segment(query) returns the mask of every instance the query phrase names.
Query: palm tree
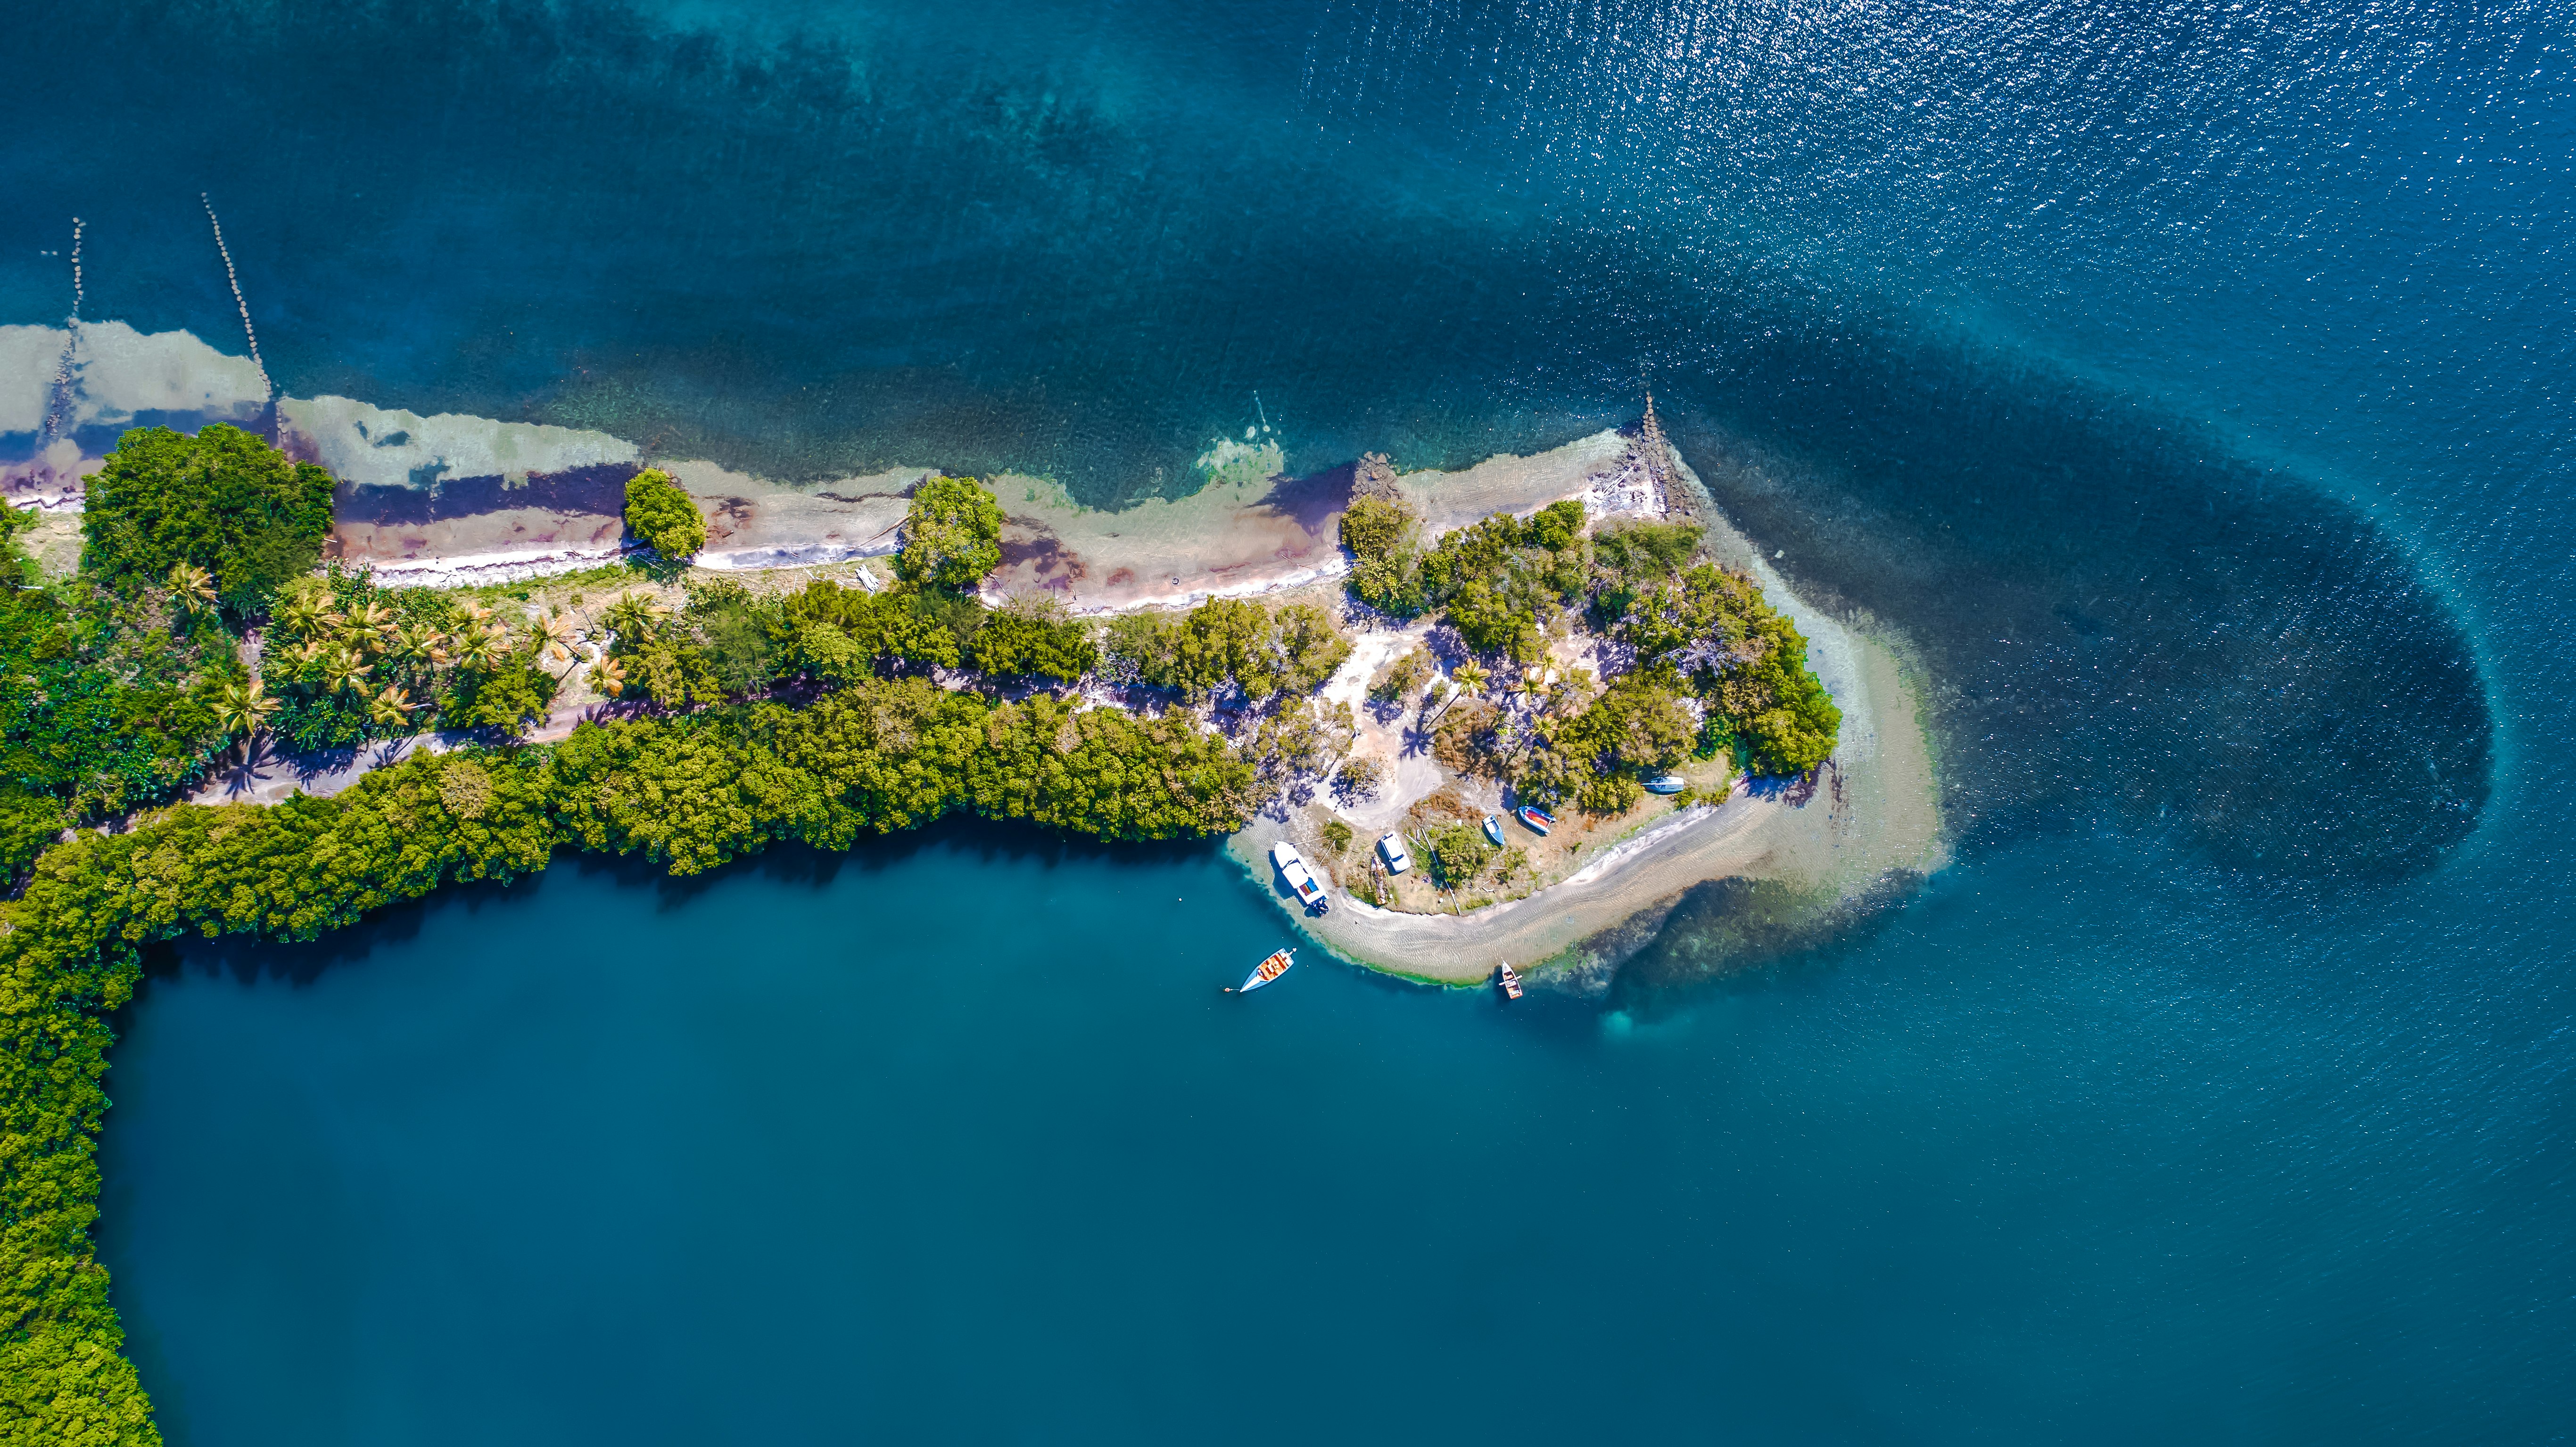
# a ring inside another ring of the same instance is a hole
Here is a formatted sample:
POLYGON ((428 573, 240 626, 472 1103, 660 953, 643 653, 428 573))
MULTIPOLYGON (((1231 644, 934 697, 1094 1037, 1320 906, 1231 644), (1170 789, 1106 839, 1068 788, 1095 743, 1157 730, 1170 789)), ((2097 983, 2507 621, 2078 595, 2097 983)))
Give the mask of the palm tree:
POLYGON ((621 638, 638 639, 649 633, 662 609, 648 597, 627 592, 605 610, 605 621, 609 629, 621 638))
POLYGON ((280 705, 280 701, 265 694, 263 681, 256 673, 226 680, 217 695, 217 723, 228 735, 242 737, 244 744, 244 758, 248 759, 250 743, 280 705))
POLYGON ((324 662, 324 680, 335 693, 364 685, 367 680, 367 667, 354 653, 344 648, 334 648, 324 662))
POLYGON ((187 562, 174 564, 169 577, 169 586, 175 600, 183 611, 193 616, 214 611, 217 604, 217 596, 211 575, 206 569, 187 562))
POLYGON ((350 612, 348 622, 360 645, 372 651, 381 652, 392 637, 394 630, 393 613, 380 602, 371 600, 350 612))
POLYGON ((605 696, 613 698, 621 696, 628 682, 621 663, 616 658, 602 658, 591 669, 590 678, 593 685, 605 696))
POLYGON ((459 665, 479 673, 495 673, 509 650, 507 633, 503 630, 484 627, 477 622, 456 638, 455 658, 459 665))
POLYGON ((538 621, 538 629, 545 642, 545 651, 557 661, 567 663, 565 676, 569 675, 571 664, 577 660, 572 647, 576 633, 568 616, 560 608, 545 613, 538 621))
POLYGON ((330 644, 319 638, 309 638, 301 644, 287 653, 293 659, 299 670, 317 663, 333 651, 330 644))
POLYGON ((389 686, 371 700, 370 709, 372 722, 380 727, 391 728, 406 725, 411 712, 425 705, 412 702, 404 688, 389 686))
POLYGON ((296 587, 276 609, 277 620, 290 632, 301 638, 314 633, 324 616, 330 612, 329 605, 318 591, 309 587, 296 587))
POLYGON ((1452 680, 1459 688, 1472 695, 1481 692, 1488 679, 1487 671, 1478 663, 1468 660, 1458 665, 1452 672, 1452 680))
POLYGON ((406 660, 430 659, 443 652, 445 637, 435 626, 425 623, 412 623, 392 629, 390 649, 396 657, 406 660))

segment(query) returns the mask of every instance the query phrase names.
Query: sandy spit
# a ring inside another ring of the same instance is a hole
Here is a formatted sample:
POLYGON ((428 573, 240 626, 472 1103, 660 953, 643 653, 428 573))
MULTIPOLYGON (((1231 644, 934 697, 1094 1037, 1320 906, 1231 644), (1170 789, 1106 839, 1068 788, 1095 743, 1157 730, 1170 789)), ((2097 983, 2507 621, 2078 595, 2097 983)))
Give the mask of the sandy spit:
POLYGON ((1748 539, 1718 512, 1697 479, 1682 469, 1715 552, 1725 563, 1753 570, 1769 597, 1809 638, 1810 661, 1845 713, 1837 750, 1811 792, 1741 790, 1720 807, 1685 809, 1611 848, 1572 877, 1520 900, 1496 904, 1463 916, 1401 913, 1377 909, 1335 890, 1327 915, 1307 917, 1277 878, 1266 851, 1289 828, 1286 818, 1268 814, 1229 840, 1228 849, 1309 936, 1342 958, 1386 972, 1450 984, 1483 983, 1506 961, 1525 971, 1550 963, 1592 963, 1565 958, 1575 946, 1637 917, 1668 911, 1693 884, 1726 877, 1775 879, 1848 896, 1896 870, 1931 872, 1946 862, 1931 759, 1916 694, 1889 643, 1825 614, 1790 591, 1748 539))

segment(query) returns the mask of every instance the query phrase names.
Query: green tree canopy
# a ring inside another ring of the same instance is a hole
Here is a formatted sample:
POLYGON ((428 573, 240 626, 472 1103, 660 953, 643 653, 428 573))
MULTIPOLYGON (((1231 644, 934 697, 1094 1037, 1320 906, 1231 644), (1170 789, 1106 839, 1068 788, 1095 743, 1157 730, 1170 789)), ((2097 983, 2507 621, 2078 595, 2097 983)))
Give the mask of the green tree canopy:
POLYGON ((1108 626, 1106 646, 1112 673, 1200 701, 1232 685, 1256 702, 1281 692, 1306 693, 1320 687, 1349 655, 1351 646, 1319 608, 1295 603, 1272 610, 1246 600, 1216 598, 1179 617, 1153 611, 1122 615, 1108 626))
POLYGON ((1361 603, 1404 618, 1420 614, 1425 604, 1419 554, 1420 515, 1406 502, 1394 498, 1362 497, 1353 501, 1339 520, 1340 542, 1354 553, 1354 564, 1346 590, 1361 603))
POLYGON ((623 517, 628 530, 662 557, 676 563, 694 556, 706 544, 706 522, 692 499, 665 470, 650 467, 636 474, 626 485, 623 517))
POLYGON ((1559 607, 1579 596, 1587 580, 1586 552, 1580 530, 1585 519, 1580 502, 1567 500, 1542 508, 1526 521, 1499 513, 1448 534, 1420 562, 1421 589, 1426 604, 1446 609, 1446 618, 1470 648, 1482 653, 1500 652, 1526 664, 1540 656, 1540 628, 1559 607))
POLYGON ((998 540, 1005 519, 993 495, 971 477, 935 476, 924 480, 914 492, 904 526, 904 542, 897 561, 898 574, 907 581, 960 593, 973 591, 1002 560, 998 540))
POLYGON ((1094 669, 1099 657, 1091 624, 1068 615, 1053 599, 1019 600, 989 615, 971 638, 975 667, 987 674, 1043 678, 1070 683, 1094 669))
POLYGON ((128 593, 167 583, 179 564, 205 569, 223 603, 237 612, 260 607, 287 581, 313 568, 332 527, 334 481, 319 465, 293 462, 259 436, 216 423, 192 438, 162 426, 128 431, 89 484, 84 506, 82 571, 110 591, 128 593))

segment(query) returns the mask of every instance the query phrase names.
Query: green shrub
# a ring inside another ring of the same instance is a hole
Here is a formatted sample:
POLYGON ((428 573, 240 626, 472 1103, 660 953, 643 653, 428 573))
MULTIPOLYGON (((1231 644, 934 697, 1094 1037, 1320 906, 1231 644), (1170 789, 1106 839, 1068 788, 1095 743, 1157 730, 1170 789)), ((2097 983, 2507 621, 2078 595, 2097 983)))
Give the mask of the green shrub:
POLYGON ((1813 770, 1830 755, 1840 726, 1840 710, 1807 663, 1807 644, 1793 624, 1770 606, 1749 577, 1703 563, 1636 592, 1613 625, 1614 634, 1635 649, 1642 673, 1674 673, 1687 666, 1691 684, 1711 711, 1699 743, 1708 758, 1720 747, 1733 748, 1742 767, 1756 774, 1795 775, 1813 770))
POLYGON ((972 592, 1002 560, 998 540, 1005 518, 993 496, 973 478, 937 476, 925 479, 915 490, 908 509, 896 569, 903 580, 956 593, 972 592))
POLYGON ((1394 707, 1420 691, 1432 677, 1435 669, 1427 653, 1417 648, 1397 657, 1371 684, 1366 695, 1369 701, 1381 707, 1394 707))
MULTIPOLYGON (((15 544, 15 525, 0 548, 0 876, 15 874, 62 828, 161 802, 197 783, 225 740, 210 699, 213 684, 231 668, 235 641, 212 607, 181 607, 161 588, 139 585, 131 596, 113 593, 90 575, 48 582, 15 544)), ((2 506, 0 521, 13 524, 24 515, 2 506)))
POLYGON ((623 519, 629 532, 663 558, 675 563, 686 561, 704 547, 707 535, 705 519, 688 493, 660 468, 646 468, 627 481, 623 519))
POLYGON ((1460 888, 1478 876, 1500 851, 1479 829, 1461 822, 1447 822, 1430 827, 1424 834, 1431 876, 1445 889, 1460 888))
POLYGON ((1207 602, 1180 617, 1158 612, 1130 613, 1115 618, 1107 629, 1104 647, 1111 675, 1179 693, 1196 702, 1233 687, 1255 703, 1281 693, 1307 693, 1321 687, 1349 654, 1350 644, 1320 609, 1296 603, 1273 610, 1245 600, 1218 599, 1207 602))
POLYGON ((1540 628, 1566 603, 1580 596, 1587 577, 1581 504, 1568 501, 1549 505, 1525 521, 1502 513, 1449 533, 1420 562, 1420 580, 1425 603, 1445 610, 1445 618, 1476 653, 1504 653, 1525 664, 1540 657, 1540 628))
MULTIPOLYGON (((819 579, 781 602, 779 619, 785 667, 831 684, 846 686, 874 676, 880 667, 959 667, 963 656, 958 630, 950 624, 956 610, 908 589, 878 595, 819 579)), ((972 600, 960 600, 971 614, 972 600)))

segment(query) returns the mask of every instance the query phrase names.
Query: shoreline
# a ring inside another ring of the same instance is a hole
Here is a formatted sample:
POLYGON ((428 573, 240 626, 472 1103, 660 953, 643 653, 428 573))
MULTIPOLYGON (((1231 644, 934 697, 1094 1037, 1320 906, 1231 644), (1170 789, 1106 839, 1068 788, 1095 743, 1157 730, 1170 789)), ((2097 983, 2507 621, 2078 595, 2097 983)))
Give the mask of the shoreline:
POLYGON ((1808 637, 1810 662, 1842 707, 1844 719, 1836 751, 1802 799, 1791 789, 1738 787, 1721 806, 1693 805, 1619 838, 1571 875, 1519 899, 1496 902, 1462 915, 1387 910, 1368 905, 1330 884, 1331 912, 1308 916, 1280 882, 1266 855, 1272 840, 1291 837, 1314 864, 1320 844, 1298 809, 1274 808, 1228 840, 1227 851, 1313 941, 1338 957, 1373 970, 1450 987, 1479 987, 1507 961, 1535 984, 1559 986, 1619 961, 1585 946, 1645 917, 1664 915, 1696 884, 1727 877, 1786 882, 1817 893, 1821 909, 1862 892, 1893 871, 1935 872, 1947 862, 1930 747, 1919 700, 1890 644, 1830 616, 1791 591, 1744 535, 1717 509, 1695 474, 1675 460, 1714 555, 1753 572, 1768 597, 1808 637))
MULTIPOLYGON (((1350 897, 1321 850, 1316 806, 1275 803, 1220 844, 1315 942, 1341 959, 1377 971, 1446 986, 1478 985, 1507 960, 1538 984, 1558 986, 1612 963, 1588 942, 1652 933, 1623 927, 1666 914, 1691 886, 1726 877, 1794 882, 1828 902, 1856 894, 1895 869, 1928 874, 1944 860, 1928 738, 1894 650, 1801 599, 1714 503, 1698 477, 1675 458, 1679 498, 1623 496, 1624 507, 1601 508, 1604 468, 1629 447, 1622 434, 1608 430, 1538 454, 1497 456, 1460 471, 1400 474, 1398 484, 1433 531, 1577 497, 1596 515, 1686 515, 1701 524, 1711 556, 1749 573, 1808 639, 1810 662, 1844 710, 1836 752, 1803 798, 1769 781, 1758 791, 1739 778, 1726 801, 1641 820, 1564 878, 1462 915, 1382 909, 1350 897), (1323 918, 1304 917, 1267 862, 1269 843, 1291 837, 1327 879, 1335 908, 1323 918)), ((1082 509, 1030 478, 994 478, 1006 502, 1006 565, 983 593, 990 604, 1043 587, 1077 616, 1103 618, 1148 609, 1186 609, 1215 598, 1335 602, 1351 561, 1338 546, 1317 557, 1343 502, 1289 535, 1268 491, 1217 483, 1195 497, 1112 514, 1082 509), (1107 580, 1145 560, 1175 568, 1194 555, 1201 565, 1164 573, 1156 587, 1110 586, 1107 580), (1271 555, 1245 561, 1247 533, 1271 555)), ((714 573, 779 574, 865 561, 896 551, 891 522, 855 542, 842 527, 857 510, 866 521, 900 516, 901 493, 841 494, 804 522, 827 524, 824 537, 766 523, 758 540, 757 563, 723 551, 700 555, 692 565, 714 573)), ((391 560, 375 565, 380 583, 396 586, 464 587, 529 582, 615 565, 635 547, 526 549, 391 560)), ((451 742, 426 734, 306 777, 273 756, 211 776, 189 802, 274 801, 298 792, 335 793, 374 768, 451 742)), ((1397 824, 1407 805, 1445 782, 1427 757, 1403 754, 1382 725, 1363 744, 1391 754, 1401 790, 1342 814, 1372 831, 1397 824)), ((1417 641, 1420 625, 1358 632, 1352 657, 1321 696, 1356 698, 1374 664, 1417 641)), ((559 741, 595 710, 577 694, 528 735, 533 742, 559 741)), ((750 483, 699 464, 676 470, 711 491, 750 483)), ((881 487, 920 476, 910 469, 869 480, 881 487)), ((697 493, 712 516, 724 506, 697 493)))
MULTIPOLYGON (((1639 821, 1562 880, 1460 916, 1377 909, 1334 885, 1335 912, 1299 926, 1331 952, 1373 969, 1451 984, 1483 980, 1506 958, 1527 973, 1574 961, 1586 941, 1669 907, 1694 883, 1731 876, 1788 880, 1844 896, 1893 869, 1934 870, 1943 857, 1930 751, 1913 693, 1888 645, 1825 615, 1792 592, 1676 456, 1674 498, 1628 459, 1630 440, 1610 428, 1534 454, 1497 454, 1462 469, 1397 474, 1394 482, 1433 536, 1501 511, 1524 516, 1559 499, 1581 498, 1589 518, 1690 516, 1702 525, 1711 557, 1748 573, 1809 640, 1810 662, 1845 711, 1836 751, 1809 798, 1737 788, 1723 804, 1639 821)), ((329 556, 373 571, 381 585, 454 589, 530 584, 615 566, 642 550, 624 539, 614 495, 643 452, 608 434, 454 414, 420 415, 339 398, 279 398, 271 412, 290 449, 348 473, 329 556)), ((1053 480, 1008 473, 986 479, 1006 512, 1003 561, 982 590, 988 604, 1034 594, 1052 596, 1073 616, 1096 618, 1231 599, 1335 602, 1351 565, 1334 525, 1352 497, 1353 465, 1293 479, 1241 465, 1215 468, 1197 492, 1108 512, 1079 505, 1053 480)), ((792 487, 685 458, 663 461, 708 519, 708 545, 690 565, 707 573, 756 575, 845 568, 873 587, 868 562, 894 553, 910 489, 934 469, 913 466, 792 487)), ((197 803, 335 792, 381 763, 450 743, 427 734, 306 776, 275 755, 218 771, 188 797, 197 803)), ((49 520, 40 534, 76 533, 83 475, 95 461, 54 452, 8 470, 9 500, 49 520)), ((1288 907, 1263 854, 1271 838, 1296 837, 1312 862, 1328 865, 1297 806, 1278 803, 1224 845, 1288 907)), ((203 421, 251 422, 249 400, 228 376, 202 390, 203 421)), ((1363 746, 1390 754, 1402 787, 1425 792, 1443 782, 1438 768, 1375 736, 1363 746)), ((559 740, 595 711, 576 695, 531 732, 535 741, 559 740)), ((1373 830, 1393 823, 1417 792, 1350 811, 1373 830)), ((1354 639, 1363 658, 1411 641, 1366 630, 1354 639)), ((136 354, 179 343, 178 336, 118 338, 136 354)), ((187 337, 191 364, 233 362, 187 337)), ((1276 445, 1232 450, 1277 465, 1276 445)))

